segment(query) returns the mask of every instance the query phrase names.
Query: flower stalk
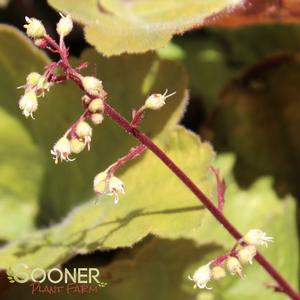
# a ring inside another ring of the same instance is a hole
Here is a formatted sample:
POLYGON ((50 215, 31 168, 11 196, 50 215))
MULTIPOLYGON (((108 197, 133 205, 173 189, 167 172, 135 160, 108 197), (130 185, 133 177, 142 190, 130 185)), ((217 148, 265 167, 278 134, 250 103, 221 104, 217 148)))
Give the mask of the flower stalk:
MULTIPOLYGON (((102 194, 116 194, 124 191, 122 183, 119 179, 112 175, 122 164, 140 155, 144 150, 148 149, 154 153, 166 166, 174 175, 178 177, 181 181, 211 213, 220 224, 238 241, 242 240, 242 235, 224 215, 222 211, 223 210, 225 186, 218 176, 217 179, 219 186, 219 203, 218 207, 208 198, 179 166, 160 148, 145 134, 138 129, 138 125, 143 117, 144 109, 138 111, 133 114, 133 119, 131 122, 127 120, 106 102, 107 95, 102 86, 102 82, 97 80, 94 76, 84 78, 79 72, 83 68, 87 66, 87 63, 73 69, 68 60, 69 54, 64 42, 63 38, 61 38, 59 44, 49 36, 35 19, 26 19, 30 26, 26 27, 30 37, 38 39, 39 43, 35 43, 42 48, 46 48, 55 53, 59 54, 60 60, 56 63, 49 64, 46 68, 46 72, 44 76, 49 83, 60 83, 69 80, 73 80, 77 86, 85 92, 85 96, 91 101, 100 97, 103 101, 103 113, 112 119, 142 144, 132 149, 129 154, 121 158, 107 170, 105 174, 100 173, 96 185, 104 183, 105 184, 100 186, 102 194), (60 68, 64 71, 65 75, 55 77, 54 72, 56 68, 60 68), (112 178, 106 178, 107 175, 112 178)), ((256 261, 269 273, 277 283, 276 290, 283 292, 294 300, 300 300, 300 296, 271 264, 260 254, 256 252, 255 257, 256 261)), ((163 106, 166 98, 170 96, 165 93, 160 97, 156 96, 151 98, 148 102, 148 108, 153 109, 157 109, 163 106)), ((201 286, 205 286, 211 276, 210 272, 204 279, 201 274, 191 279, 201 286)), ((69 151, 62 150, 57 148, 54 154, 61 158, 68 157, 69 151)), ((60 29, 60 37, 68 34, 70 25, 66 22, 60 29)), ((91 117, 91 112, 86 110, 79 120, 84 121, 91 117)), ((74 126, 67 133, 73 135, 78 123, 76 122, 74 126)), ((220 278, 224 275, 219 270, 215 270, 215 276, 220 278)), ((84 141, 89 145, 90 141, 90 135, 88 135, 88 139, 84 141)), ((237 269, 232 268, 232 272, 239 273, 237 269)))

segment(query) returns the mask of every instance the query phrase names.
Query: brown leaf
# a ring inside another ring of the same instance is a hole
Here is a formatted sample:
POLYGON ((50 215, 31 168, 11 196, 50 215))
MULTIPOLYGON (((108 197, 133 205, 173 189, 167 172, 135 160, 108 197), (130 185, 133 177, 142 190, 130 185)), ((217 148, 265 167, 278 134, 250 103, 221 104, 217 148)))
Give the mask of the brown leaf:
POLYGON ((300 0, 246 0, 243 6, 238 8, 231 13, 222 13, 208 19, 207 22, 208 25, 215 25, 229 27, 237 27, 241 26, 257 24, 280 23, 300 23, 300 0))

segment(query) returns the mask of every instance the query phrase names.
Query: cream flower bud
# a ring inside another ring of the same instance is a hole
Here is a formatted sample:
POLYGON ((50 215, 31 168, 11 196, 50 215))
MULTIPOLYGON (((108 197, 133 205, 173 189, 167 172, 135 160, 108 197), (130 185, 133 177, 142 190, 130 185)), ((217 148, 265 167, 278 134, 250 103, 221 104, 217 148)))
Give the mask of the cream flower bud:
POLYGON ((100 112, 102 113, 104 109, 104 104, 102 99, 98 98, 97 99, 93 99, 90 103, 88 107, 89 111, 93 113, 100 112))
POLYGON ((96 78, 92 76, 87 76, 82 78, 82 84, 85 91, 89 94, 93 96, 99 96, 103 90, 103 88, 102 81, 101 81, 96 78))
POLYGON ((219 266, 214 266, 211 271, 212 273, 212 278, 215 280, 219 280, 225 277, 226 275, 225 269, 223 267, 219 266))
POLYGON ((102 123, 104 118, 103 114, 97 113, 95 113, 91 115, 91 121, 92 121, 94 125, 98 125, 102 123))
POLYGON ((207 287, 207 283, 211 280, 212 276, 212 273, 210 267, 210 263, 206 264, 207 265, 202 266, 196 270, 192 277, 190 276, 187 278, 195 283, 194 288, 199 287, 197 288, 204 289, 202 288, 210 289, 212 288, 207 287))
POLYGON ((39 81, 42 77, 42 75, 37 72, 32 72, 28 74, 26 78, 26 84, 29 86, 37 85, 39 81))
POLYGON ((75 159, 70 159, 69 157, 71 153, 71 146, 70 142, 68 138, 64 136, 57 141, 53 147, 54 148, 50 151, 53 156, 53 160, 54 158, 56 165, 58 162, 60 158, 61 161, 65 160, 66 161, 72 161, 75 159))
POLYGON ((243 278, 242 269, 242 267, 238 259, 235 257, 230 256, 227 260, 226 262, 228 271, 233 275, 239 274, 238 275, 242 278, 243 278))
POLYGON ((92 134, 92 128, 87 122, 83 121, 82 121, 78 123, 75 130, 76 135, 80 138, 84 139, 84 141, 88 146, 88 150, 90 150, 90 146, 92 134))
POLYGON ((19 107, 22 111, 22 113, 27 119, 30 115, 34 120, 33 113, 37 110, 38 106, 38 102, 37 97, 35 92, 31 91, 27 91, 21 98, 19 101, 19 107))
POLYGON ((62 14, 60 14, 61 18, 57 24, 57 25, 56 29, 58 34, 62 37, 64 37, 66 36, 72 31, 73 27, 73 23, 72 19, 70 15, 65 16, 62 14))
POLYGON ((239 250, 237 254, 238 258, 241 263, 241 264, 245 264, 249 263, 252 264, 252 261, 255 256, 257 252, 257 250, 255 246, 253 245, 248 245, 239 250))
POLYGON ((87 136, 92 136, 92 129, 90 125, 86 122, 85 121, 81 121, 77 124, 76 128, 75 133, 76 131, 77 136, 83 138, 87 136))
POLYGON ((117 194, 121 193, 123 194, 125 193, 124 188, 124 183, 118 178, 114 176, 108 178, 108 174, 106 171, 98 174, 94 179, 94 190, 101 195, 107 195, 112 196, 112 194, 115 198, 114 201, 116 205, 119 201, 119 195, 117 194))
POLYGON ((148 109, 157 110, 158 110, 165 105, 165 100, 170 97, 174 95, 176 93, 173 93, 169 95, 167 95, 168 90, 166 90, 164 94, 153 94, 147 98, 147 99, 145 102, 144 108, 148 109))
POLYGON ((243 238, 243 240, 247 243, 251 245, 257 246, 261 245, 265 245, 267 247, 268 244, 266 243, 274 241, 273 240, 273 237, 269 237, 265 235, 267 234, 261 230, 257 229, 252 229, 247 232, 247 233, 243 238))
POLYGON ((25 19, 28 24, 25 24, 24 27, 26 30, 27 35, 32 38, 37 39, 41 38, 46 35, 46 31, 41 21, 34 18, 30 18, 26 16, 25 19))
POLYGON ((78 154, 83 151, 86 145, 86 143, 80 139, 75 138, 70 141, 71 152, 77 154, 78 154))

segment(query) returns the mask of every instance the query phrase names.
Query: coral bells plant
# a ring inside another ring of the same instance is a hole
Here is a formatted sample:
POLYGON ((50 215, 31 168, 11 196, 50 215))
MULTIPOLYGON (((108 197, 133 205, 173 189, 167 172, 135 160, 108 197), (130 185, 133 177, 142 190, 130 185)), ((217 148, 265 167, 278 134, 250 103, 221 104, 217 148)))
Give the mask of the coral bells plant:
POLYGON ((132 110, 132 119, 128 121, 115 110, 109 103, 109 96, 105 89, 105 83, 96 77, 96 73, 86 76, 82 75, 81 71, 88 66, 87 62, 75 67, 69 63, 69 50, 66 46, 64 39, 73 29, 73 23, 70 15, 62 15, 56 27, 59 38, 58 42, 48 35, 46 30, 41 21, 34 18, 26 17, 25 29, 28 36, 37 47, 48 50, 58 55, 58 60, 45 66, 45 71, 42 75, 36 72, 29 73, 23 86, 24 94, 19 101, 19 107, 25 117, 38 118, 38 110, 40 98, 45 97, 48 91, 56 84, 60 84, 66 81, 73 81, 83 93, 81 100, 83 111, 76 121, 58 138, 50 152, 55 162, 71 162, 76 159, 81 152, 85 150, 89 151, 93 144, 93 131, 103 122, 105 117, 108 116, 139 141, 138 145, 130 149, 128 153, 118 159, 105 169, 96 174, 93 183, 95 192, 100 196, 105 195, 113 196, 115 205, 119 202, 119 196, 125 193, 125 183, 115 175, 120 167, 139 156, 146 150, 152 151, 174 174, 203 204, 215 218, 237 241, 229 253, 216 258, 198 269, 189 279, 195 283, 195 287, 210 289, 209 282, 215 280, 220 280, 230 274, 244 279, 245 275, 243 269, 246 264, 252 264, 254 259, 272 276, 276 283, 275 289, 286 294, 293 299, 300 299, 300 297, 289 284, 257 250, 258 247, 272 241, 274 239, 268 236, 261 229, 252 229, 242 236, 239 232, 223 214, 223 209, 225 202, 225 183, 216 169, 211 169, 216 178, 216 187, 218 198, 218 205, 214 204, 182 170, 145 134, 138 129, 147 110, 162 110, 170 97, 174 95, 175 91, 169 94, 167 88, 162 94, 158 93, 149 95, 142 107, 132 110))

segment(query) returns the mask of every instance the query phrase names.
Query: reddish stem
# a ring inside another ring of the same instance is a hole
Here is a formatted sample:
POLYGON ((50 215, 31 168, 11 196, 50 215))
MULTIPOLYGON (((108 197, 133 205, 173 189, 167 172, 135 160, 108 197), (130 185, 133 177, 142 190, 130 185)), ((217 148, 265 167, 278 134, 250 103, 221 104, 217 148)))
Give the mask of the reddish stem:
POLYGON ((128 154, 120 158, 113 164, 111 166, 109 169, 108 174, 108 178, 112 176, 116 171, 118 169, 123 165, 131 160, 135 159, 137 157, 144 152, 145 149, 146 151, 146 146, 142 144, 138 145, 138 146, 131 148, 128 154))
POLYGON ((210 168, 214 175, 215 175, 217 187, 217 194, 218 204, 218 208, 223 214, 223 210, 225 201, 225 197, 226 185, 224 179, 221 178, 219 170, 213 167, 210 168))
MULTIPOLYGON (((143 133, 137 129, 136 124, 130 123, 105 101, 104 103, 105 109, 105 113, 122 127, 130 134, 131 134, 150 150, 175 174, 198 199, 212 214, 225 229, 238 241, 243 237, 240 233, 223 214, 221 210, 216 207, 213 203, 197 186, 157 145, 153 143, 151 139, 143 133)), ((300 300, 300 296, 266 259, 261 254, 257 253, 255 257, 257 261, 273 278, 278 284, 281 291, 288 295, 292 300, 300 300)), ((62 50, 59 46, 50 36, 46 35, 45 38, 50 46, 59 51, 62 60, 60 66, 65 70, 67 79, 71 79, 82 89, 83 89, 78 72, 70 66, 68 59, 68 51, 63 44, 62 50)))
MULTIPOLYGON (((223 226, 236 240, 240 240, 242 236, 239 232, 229 221, 218 208, 214 206, 212 202, 196 185, 168 156, 155 144, 154 144, 150 138, 136 128, 131 126, 129 122, 110 106, 109 104, 105 103, 105 113, 136 138, 150 150, 173 172, 194 194, 204 205, 212 214, 223 226)), ((257 253, 255 257, 257 261, 277 282, 282 289, 282 291, 288 295, 291 299, 296 300, 300 300, 300 296, 289 284, 277 271, 261 254, 257 253)))

